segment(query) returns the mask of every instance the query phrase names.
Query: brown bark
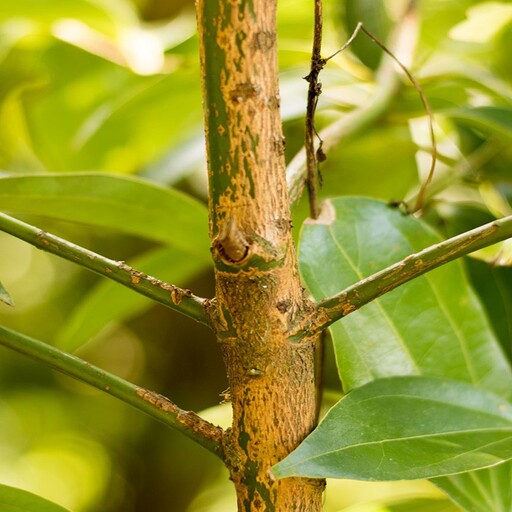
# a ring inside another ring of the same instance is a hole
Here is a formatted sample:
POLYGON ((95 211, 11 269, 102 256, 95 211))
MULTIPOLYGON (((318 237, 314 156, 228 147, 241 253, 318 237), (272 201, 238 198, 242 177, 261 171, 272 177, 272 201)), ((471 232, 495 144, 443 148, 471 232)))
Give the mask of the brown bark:
POLYGON ((310 309, 300 284, 291 233, 290 214, 286 189, 283 143, 279 104, 276 40, 276 2, 266 0, 198 0, 198 15, 204 88, 205 120, 209 164, 210 208, 210 229, 216 273, 216 298, 209 309, 223 355, 228 375, 233 412, 233 424, 224 437, 225 462, 236 487, 239 511, 320 511, 324 480, 290 478, 276 481, 268 470, 298 445, 316 424, 315 339, 304 339, 299 343, 290 342, 288 335, 310 309))

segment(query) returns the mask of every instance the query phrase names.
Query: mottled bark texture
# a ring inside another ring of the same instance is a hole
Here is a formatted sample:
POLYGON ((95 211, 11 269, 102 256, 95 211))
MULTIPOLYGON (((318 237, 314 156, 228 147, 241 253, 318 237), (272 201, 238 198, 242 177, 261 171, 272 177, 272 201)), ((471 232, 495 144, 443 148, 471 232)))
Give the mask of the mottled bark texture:
POLYGON ((276 0, 199 0, 197 4, 204 92, 204 105, 210 188, 210 231, 216 276, 216 297, 209 310, 226 365, 233 409, 233 424, 224 437, 225 461, 237 491, 239 511, 320 511, 324 481, 294 478, 274 480, 268 470, 298 445, 316 425, 315 355, 315 338, 304 338, 298 343, 290 342, 289 335, 310 311, 310 303, 303 298, 291 234, 290 215, 285 179, 284 146, 279 108, 278 74, 276 40, 276 0))

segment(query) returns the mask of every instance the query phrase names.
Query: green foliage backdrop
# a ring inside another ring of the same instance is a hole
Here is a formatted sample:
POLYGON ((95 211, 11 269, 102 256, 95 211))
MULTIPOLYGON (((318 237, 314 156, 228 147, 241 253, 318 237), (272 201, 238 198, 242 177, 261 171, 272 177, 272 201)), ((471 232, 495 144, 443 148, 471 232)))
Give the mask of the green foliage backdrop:
MULTIPOLYGON (((155 276, 192 289, 202 296, 212 296, 205 201, 206 191, 198 54, 193 2, 152 0, 0 0, 0 176, 0 210, 20 214, 31 223, 115 259, 122 259, 155 276), (140 179, 151 183, 131 189, 140 179)), ((192 443, 111 399, 0 348, 0 482, 32 491, 76 512, 104 512, 158 510, 225 512, 234 509, 232 490, 218 461, 192 443)), ((435 112, 439 161, 422 220, 443 235, 451 235, 512 212, 512 73, 508 62, 512 46, 512 9, 508 2, 423 0, 418 2, 417 19, 396 52, 418 79, 435 112)), ((168 394, 180 404, 225 421, 227 408, 219 405, 226 385, 220 355, 207 329, 0 232, 0 299, 5 300, 4 285, 17 306, 0 303, 0 323, 49 343, 75 349, 79 355, 123 377, 168 394)), ((321 196, 362 195, 381 200, 413 200, 428 169, 430 150, 426 117, 415 89, 400 75, 386 73, 381 51, 363 39, 330 62, 324 71, 316 128, 325 130, 354 115, 350 128, 340 128, 323 168, 321 196)), ((311 1, 279 0, 279 39, 282 110, 290 169, 303 143, 303 118, 312 34, 311 1)), ((510 244, 504 243, 463 262, 469 278, 463 277, 459 263, 449 279, 455 289, 471 285, 476 293, 472 311, 488 329, 487 339, 498 340, 507 354, 512 353, 512 263, 510 244)), ((351 510, 360 512, 457 510, 429 482, 373 483, 329 482, 326 511, 351 510)), ((359 19, 390 46, 403 1, 325 0, 325 57, 344 44, 359 19)), ((392 301, 405 292, 430 301, 433 275, 387 298, 384 307, 392 317, 392 301)), ((333 329, 336 357, 360 320, 355 316, 333 329)), ((342 391, 328 351, 326 405, 342 391)), ((357 368, 341 375, 345 389, 368 380, 357 368)), ((495 349, 483 349, 488 361, 480 360, 483 380, 497 381, 486 373, 495 349)), ((308 212, 303 200, 293 209, 297 229, 308 212)), ((419 304, 399 314, 418 318, 419 304)), ((480 500, 482 511, 494 510, 485 495, 480 500)), ((383 265, 398 259, 383 253, 383 265)), ((392 320, 393 332, 407 328, 392 320)), ((429 320, 446 335, 438 318, 429 320)), ((464 343, 479 343, 463 332, 464 343)), ((428 357, 423 354, 419 366, 428 366, 428 357)), ((450 315, 440 306, 436 316, 450 315)), ((372 242, 381 228, 373 227, 372 242)), ((305 241, 300 251, 312 249, 305 241)))

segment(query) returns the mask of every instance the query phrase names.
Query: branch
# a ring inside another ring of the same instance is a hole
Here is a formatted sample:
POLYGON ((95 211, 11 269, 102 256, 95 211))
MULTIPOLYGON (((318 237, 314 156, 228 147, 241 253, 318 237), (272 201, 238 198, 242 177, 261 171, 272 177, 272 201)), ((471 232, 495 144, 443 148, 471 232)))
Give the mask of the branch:
MULTIPOLYGON (((392 59, 383 59, 377 72, 376 94, 367 102, 327 127, 318 134, 319 139, 322 140, 322 151, 326 153, 345 139, 360 132, 373 123, 383 115, 391 104, 393 99, 399 90, 400 79, 395 64, 392 59)), ((408 63, 414 50, 415 42, 418 32, 418 21, 415 11, 411 7, 406 13, 401 21, 397 25, 397 30, 394 36, 396 42, 393 46, 395 54, 399 54, 402 62, 408 63)), ((287 168, 287 181, 290 204, 295 203, 301 196, 304 184, 304 180, 307 170, 307 156, 304 148, 292 159, 287 168)), ((340 50, 347 48, 345 44, 340 50)))
POLYGON ((316 316, 308 334, 312 334, 321 331, 334 322, 372 301, 380 296, 417 277, 453 260, 485 247, 512 237, 512 216, 507 216, 429 247, 415 254, 411 254, 401 261, 368 277, 349 287, 334 296, 324 299, 317 304, 316 316))
POLYGON ((153 300, 206 325, 210 325, 208 316, 205 310, 209 300, 193 295, 189 290, 180 288, 145 274, 132 268, 123 261, 115 261, 95 253, 5 214, 0 213, 0 229, 38 248, 56 255, 84 267, 121 284, 153 300))
POLYGON ((0 326, 0 344, 48 365, 55 369, 76 379, 86 383, 119 399, 180 432, 218 456, 222 456, 221 440, 223 433, 222 429, 208 422, 192 412, 182 410, 167 398, 163 396, 133 384, 90 364, 79 358, 61 351, 54 347, 6 328, 0 326))

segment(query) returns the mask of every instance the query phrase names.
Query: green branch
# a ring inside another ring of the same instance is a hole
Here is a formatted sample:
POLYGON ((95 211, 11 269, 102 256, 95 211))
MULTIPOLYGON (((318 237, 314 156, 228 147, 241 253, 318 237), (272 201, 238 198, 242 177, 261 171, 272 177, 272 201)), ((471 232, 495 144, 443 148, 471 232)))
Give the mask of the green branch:
POLYGON ((415 254, 411 254, 401 261, 347 288, 338 294, 320 301, 317 305, 316 315, 309 333, 321 331, 337 320, 358 309, 382 295, 415 278, 446 263, 480 249, 512 237, 512 216, 508 216, 459 235, 425 249, 415 254))
POLYGON ((135 385, 90 364, 79 358, 61 351, 54 347, 6 328, 0 326, 0 344, 46 364, 57 370, 74 378, 82 381, 119 399, 185 435, 218 456, 222 456, 221 440, 223 433, 222 429, 208 422, 192 412, 182 410, 167 398, 148 390, 135 385))
POLYGON ((145 274, 132 268, 123 261, 115 261, 95 253, 5 214, 0 213, 0 230, 8 233, 38 248, 68 260, 121 284, 128 288, 206 325, 210 325, 208 316, 205 309, 209 300, 193 295, 189 290, 180 288, 145 274))

